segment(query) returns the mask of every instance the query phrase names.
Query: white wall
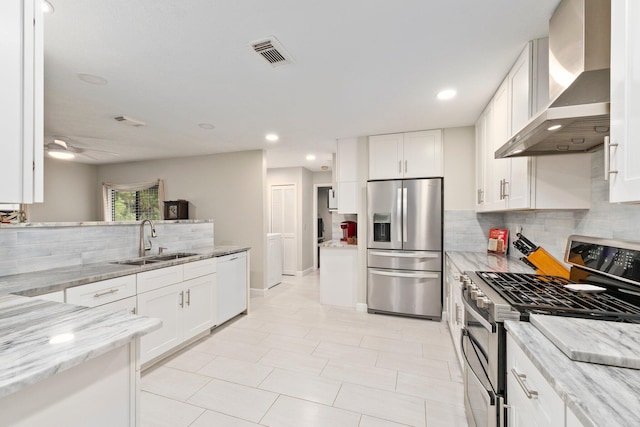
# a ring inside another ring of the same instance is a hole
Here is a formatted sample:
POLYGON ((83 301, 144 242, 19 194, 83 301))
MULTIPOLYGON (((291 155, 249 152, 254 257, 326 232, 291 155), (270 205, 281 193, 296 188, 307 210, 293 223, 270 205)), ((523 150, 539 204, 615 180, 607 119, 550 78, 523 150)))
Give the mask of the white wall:
POLYGON ((474 210, 475 168, 475 130, 474 126, 466 126, 468 127, 450 128, 444 129, 444 210, 474 210))
MULTIPOLYGON (((265 289, 266 213, 265 185, 266 179, 266 158, 263 150, 253 150, 204 156, 145 161, 98 166, 98 182, 127 183, 145 181, 161 178, 165 180, 165 200, 185 199, 189 201, 189 215, 191 219, 214 219, 216 246, 229 245, 251 246, 251 288, 265 289)), ((97 193, 101 189, 98 183, 97 193)))
POLYGON ((70 222, 93 221, 101 220, 99 208, 95 205, 97 174, 97 166, 49 158, 44 159, 44 203, 33 204, 29 206, 29 222, 70 222))

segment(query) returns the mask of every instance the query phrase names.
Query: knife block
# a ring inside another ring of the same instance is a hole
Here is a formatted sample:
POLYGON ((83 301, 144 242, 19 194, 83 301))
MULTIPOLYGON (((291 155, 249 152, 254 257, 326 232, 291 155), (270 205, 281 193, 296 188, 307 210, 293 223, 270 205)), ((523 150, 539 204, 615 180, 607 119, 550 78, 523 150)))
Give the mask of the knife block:
POLYGON ((539 248, 533 252, 526 259, 536 266, 538 270, 536 273, 546 275, 558 276, 569 279, 570 273, 568 269, 561 263, 544 249, 543 248, 539 248))

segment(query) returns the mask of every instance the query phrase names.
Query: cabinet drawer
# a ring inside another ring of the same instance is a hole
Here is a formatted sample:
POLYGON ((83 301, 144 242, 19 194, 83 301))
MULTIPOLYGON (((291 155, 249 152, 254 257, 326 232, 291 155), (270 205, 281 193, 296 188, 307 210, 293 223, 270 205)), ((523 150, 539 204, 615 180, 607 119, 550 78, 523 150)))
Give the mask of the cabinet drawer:
POLYGON ((143 293, 152 290, 161 288, 170 285, 182 282, 183 280, 183 264, 174 266, 152 270, 140 273, 137 274, 137 289, 138 293, 143 293))
POLYGON ((97 306, 136 295, 136 279, 135 275, 130 275, 102 281, 66 289, 66 303, 92 307, 97 306))
POLYGON ((137 301, 135 296, 127 298, 109 303, 100 307, 111 310, 115 312, 119 312, 123 311, 132 314, 137 314, 137 301))
POLYGON ((189 280, 194 278, 212 274, 216 272, 216 262, 215 258, 207 259, 184 264, 184 280, 189 280))
MULTIPOLYGON (((512 417, 518 419, 522 418, 531 419, 538 425, 564 427, 565 410, 563 401, 523 351, 509 336, 507 342, 507 393, 512 417), (531 392, 537 392, 537 394, 527 398, 525 388, 531 392), (520 375, 519 382, 516 374, 520 375)), ((518 425, 517 421, 512 425, 518 425)))

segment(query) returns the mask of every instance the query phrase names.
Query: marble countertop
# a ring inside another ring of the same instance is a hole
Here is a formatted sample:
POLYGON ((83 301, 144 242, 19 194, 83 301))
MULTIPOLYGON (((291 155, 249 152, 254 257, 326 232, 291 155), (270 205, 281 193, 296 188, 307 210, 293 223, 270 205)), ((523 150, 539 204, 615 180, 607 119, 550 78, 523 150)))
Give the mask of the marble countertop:
MULTIPOLYGON (((0 228, 43 228, 62 227, 109 226, 140 225, 140 221, 116 221, 112 222, 108 221, 81 221, 79 222, 35 222, 13 223, 0 223, 0 228)), ((154 224, 190 224, 211 223, 215 222, 211 219, 206 219, 204 220, 154 220, 154 224)))
POLYGON ((191 250, 187 251, 197 255, 178 259, 138 266, 105 262, 66 267, 0 277, 0 295, 13 294, 27 296, 34 296, 62 290, 72 287, 98 281, 105 280, 155 269, 226 255, 251 249, 243 246, 220 246, 213 249, 209 248, 191 250))
POLYGON ((91 359, 106 353, 160 327, 162 322, 158 319, 136 316, 123 312, 114 312, 107 309, 83 307, 12 295, 0 296, 0 397, 7 395, 91 359), (50 341, 54 337, 62 338, 67 337, 68 341, 56 343, 50 341))
POLYGON ((461 273, 467 270, 478 271, 512 272, 516 273, 535 273, 534 270, 515 257, 494 254, 490 254, 486 252, 465 252, 447 251, 446 254, 461 273))
POLYGON ((633 324, 564 317, 539 315, 531 314, 530 321, 536 328, 571 360, 636 369, 640 369, 640 324, 633 324))
MULTIPOLYGON (((609 426, 640 426, 640 413, 638 409, 638 396, 640 396, 640 370, 573 361, 569 358, 538 330, 533 323, 506 321, 505 326, 511 336, 562 399, 584 425, 588 427, 609 426)), ((577 322, 574 328, 579 329, 581 325, 577 322)), ((567 319, 573 321, 579 319, 567 319)))
POLYGON ((355 249, 359 248, 357 244, 348 244, 345 242, 338 240, 332 240, 324 242, 318 244, 318 247, 323 248, 334 248, 355 249))

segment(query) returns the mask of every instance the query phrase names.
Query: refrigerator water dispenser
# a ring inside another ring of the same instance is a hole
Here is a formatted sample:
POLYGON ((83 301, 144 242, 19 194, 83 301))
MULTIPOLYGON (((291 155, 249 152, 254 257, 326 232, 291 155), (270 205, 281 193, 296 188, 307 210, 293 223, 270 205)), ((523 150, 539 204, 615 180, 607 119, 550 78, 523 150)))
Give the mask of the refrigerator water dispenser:
POLYGON ((373 213, 373 220, 374 242, 391 242, 391 213, 380 214, 382 213, 373 213))

